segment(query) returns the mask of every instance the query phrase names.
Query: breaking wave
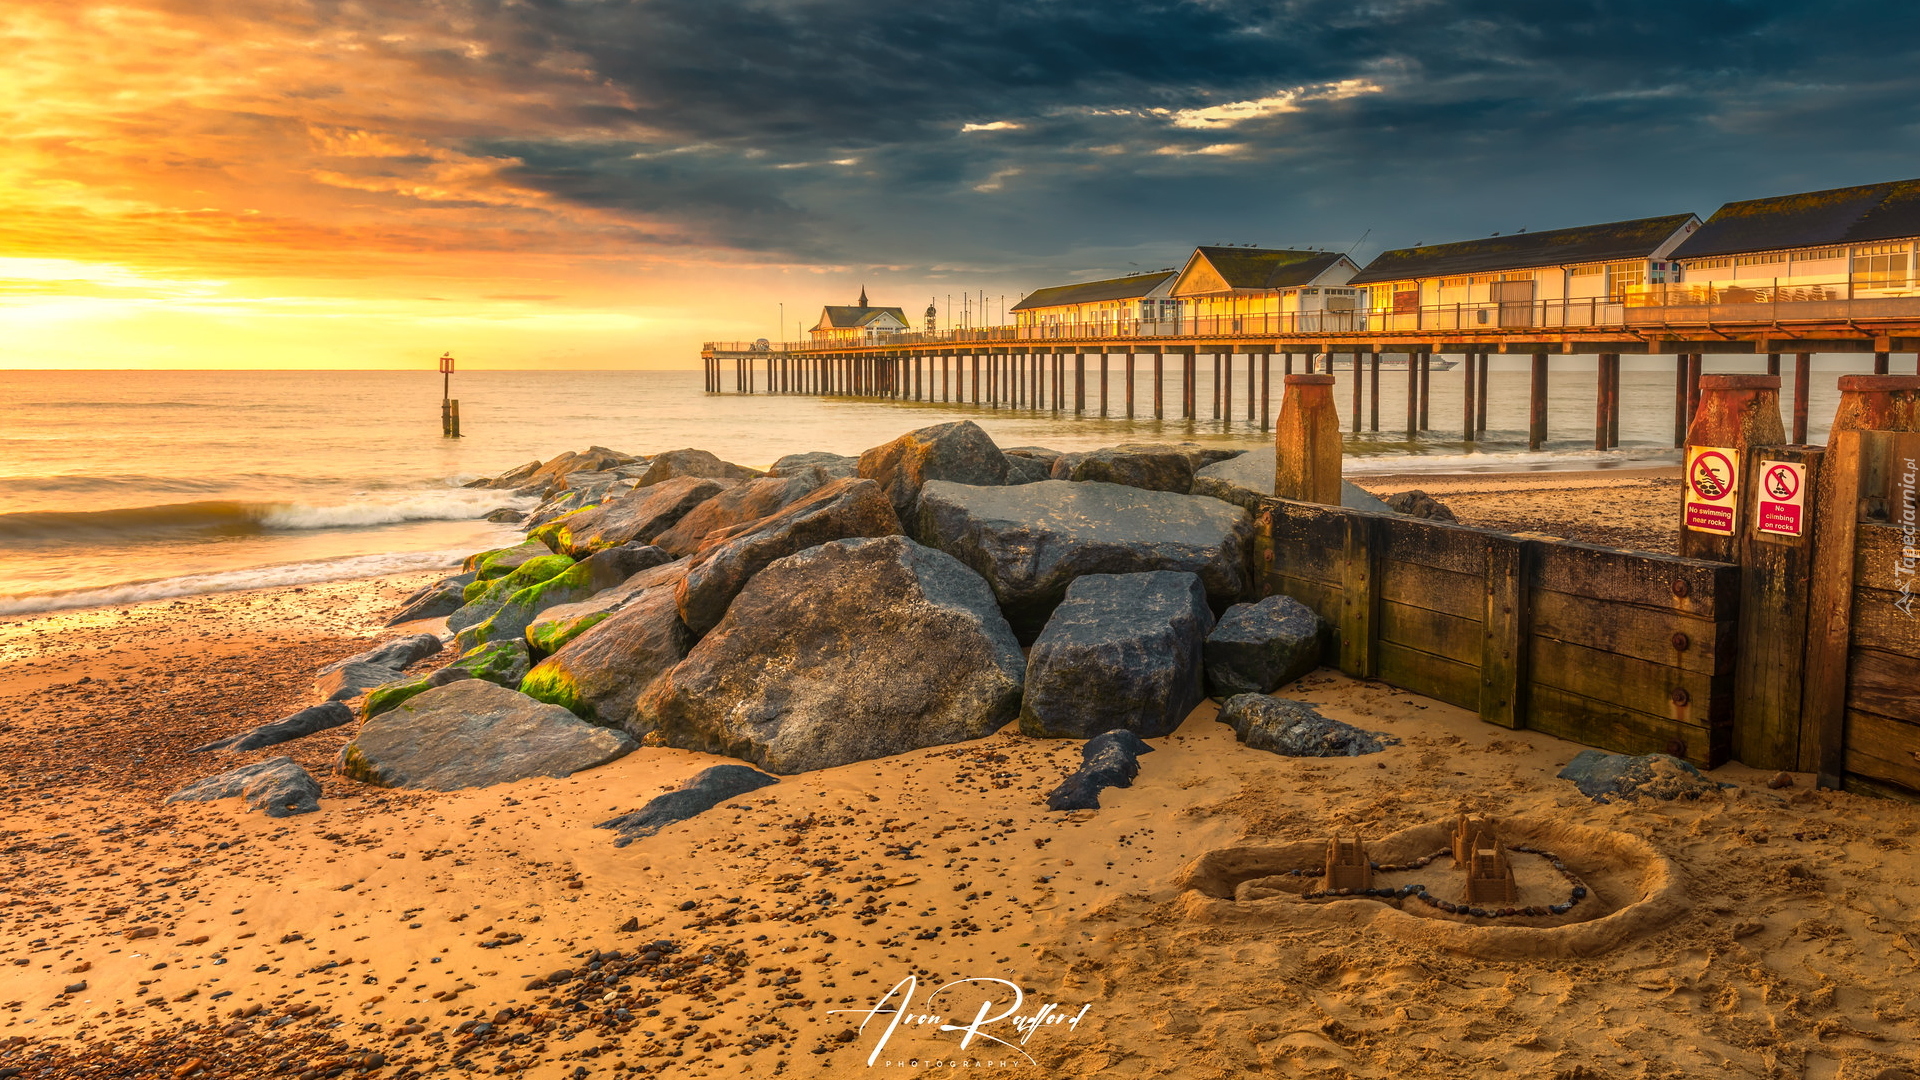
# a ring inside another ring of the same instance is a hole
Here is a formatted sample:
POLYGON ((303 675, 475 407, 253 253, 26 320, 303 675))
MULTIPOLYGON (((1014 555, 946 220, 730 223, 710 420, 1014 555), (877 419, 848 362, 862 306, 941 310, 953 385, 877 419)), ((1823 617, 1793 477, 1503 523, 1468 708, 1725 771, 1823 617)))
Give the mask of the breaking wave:
POLYGON ((223 500, 209 500, 94 511, 59 511, 0 514, 0 544, 54 540, 72 541, 78 539, 97 541, 149 539, 183 534, 238 535, 345 527, 365 527, 416 521, 477 519, 496 507, 527 502, 495 491, 454 489, 390 494, 334 504, 223 500))
POLYGON ((373 577, 415 571, 456 567, 469 551, 463 548, 443 551, 366 555, 230 570, 48 593, 0 596, 0 616, 136 603, 149 600, 373 577))

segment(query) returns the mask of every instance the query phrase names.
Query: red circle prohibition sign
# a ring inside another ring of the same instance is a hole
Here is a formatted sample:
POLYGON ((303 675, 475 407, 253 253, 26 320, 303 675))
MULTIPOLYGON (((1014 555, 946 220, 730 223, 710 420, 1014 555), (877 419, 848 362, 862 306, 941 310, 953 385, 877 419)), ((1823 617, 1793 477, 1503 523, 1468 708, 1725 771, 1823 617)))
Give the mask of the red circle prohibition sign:
POLYGON ((1690 486, 1700 498, 1715 501, 1726 498, 1733 485, 1732 464, 1725 455, 1716 451, 1704 451, 1696 457, 1689 479, 1690 486))
POLYGON ((1764 486, 1768 494, 1779 500, 1791 499, 1799 490, 1800 482, 1796 471, 1785 465, 1776 465, 1767 472, 1764 481, 1764 486))

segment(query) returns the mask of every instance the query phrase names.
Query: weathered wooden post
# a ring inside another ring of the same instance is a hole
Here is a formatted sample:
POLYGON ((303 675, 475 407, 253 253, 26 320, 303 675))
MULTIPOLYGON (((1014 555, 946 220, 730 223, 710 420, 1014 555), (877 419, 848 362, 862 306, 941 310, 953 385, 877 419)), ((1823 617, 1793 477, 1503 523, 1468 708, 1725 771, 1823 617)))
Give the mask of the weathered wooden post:
POLYGON ((1469 351, 1464 355, 1463 410, 1463 439, 1470 444, 1476 440, 1475 405, 1476 362, 1478 357, 1477 352, 1469 351))
POLYGON ((443 405, 442 409, 443 437, 454 438, 461 438, 459 419, 458 402, 450 398, 450 375, 454 371, 455 361, 448 352, 439 359, 439 370, 443 375, 443 405))
POLYGON ((1330 375, 1299 374, 1285 376, 1285 387, 1276 433, 1276 468, 1274 492, 1278 498, 1336 506, 1341 504, 1342 440, 1338 412, 1333 395, 1334 377, 1330 375))
POLYGON ((1741 566, 1738 641, 1735 657, 1733 756, 1753 768, 1791 770, 1800 769, 1801 704, 1805 689, 1805 643, 1808 631, 1809 585, 1813 567, 1816 501, 1809 497, 1819 483, 1825 447, 1791 446, 1751 446, 1743 470, 1745 519, 1741 524, 1737 558, 1741 566))
POLYGON ((1684 557, 1736 562, 1739 544, 1742 471, 1749 447, 1781 445, 1786 441, 1779 410, 1779 377, 1762 375, 1708 375, 1701 378, 1701 399, 1687 433, 1679 553, 1684 557))
POLYGON ((1361 421, 1364 349, 1356 347, 1353 354, 1351 406, 1352 431, 1357 435, 1361 430, 1361 421))
POLYGON ((1913 376, 1871 375, 1844 375, 1839 378, 1840 399, 1831 431, 1856 430, 1909 431, 1920 430, 1920 380, 1913 376))
POLYGON ((1377 433, 1380 429, 1379 425, 1380 369, 1381 351, 1376 347, 1369 351, 1369 431, 1377 433))
POLYGON ((1487 407, 1489 384, 1489 353, 1480 352, 1477 375, 1477 386, 1475 394, 1476 437, 1485 433, 1487 422, 1487 407))
POLYGON ((1528 445, 1530 450, 1540 450, 1546 441, 1548 432, 1548 393, 1549 361, 1547 353, 1533 353, 1531 360, 1529 427, 1528 445))
POLYGON ((1164 419, 1164 358, 1165 348, 1156 346, 1152 349, 1153 363, 1153 396, 1154 418, 1158 420, 1164 419))
POLYGON ((1419 363, 1419 388, 1420 402, 1418 420, 1419 430, 1424 433, 1430 430, 1430 373, 1432 354, 1430 350, 1424 348, 1418 353, 1419 363))

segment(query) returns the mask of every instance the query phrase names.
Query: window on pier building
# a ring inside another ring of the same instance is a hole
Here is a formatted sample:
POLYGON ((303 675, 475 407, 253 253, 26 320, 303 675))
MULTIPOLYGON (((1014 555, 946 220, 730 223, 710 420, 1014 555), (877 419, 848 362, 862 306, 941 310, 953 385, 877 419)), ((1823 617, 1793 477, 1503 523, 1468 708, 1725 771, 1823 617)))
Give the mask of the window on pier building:
POLYGON ((1643 285, 1647 282, 1647 267, 1645 262, 1628 262, 1614 263, 1606 265, 1607 283, 1607 295, 1609 299, 1618 302, 1623 302, 1632 288, 1643 285))
POLYGON ((1908 287, 1911 246, 1909 242, 1855 246, 1852 259, 1852 283, 1857 288, 1903 288, 1908 287))

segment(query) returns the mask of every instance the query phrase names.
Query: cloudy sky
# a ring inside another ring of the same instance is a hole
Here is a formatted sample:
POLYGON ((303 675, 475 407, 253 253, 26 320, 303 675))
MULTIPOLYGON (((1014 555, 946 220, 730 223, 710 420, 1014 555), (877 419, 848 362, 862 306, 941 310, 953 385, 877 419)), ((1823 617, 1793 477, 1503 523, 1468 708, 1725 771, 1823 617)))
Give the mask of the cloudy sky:
POLYGON ((1373 3, 897 0, 132 0, 114 5, 12 0, 0 23, 0 367, 425 367, 444 348, 477 367, 693 366, 701 339, 774 336, 782 302, 789 328, 867 287, 874 301, 918 308, 972 290, 1011 300, 1039 285, 1175 265, 1196 242, 1352 249, 1361 262, 1383 248, 1715 207, 1728 200, 1920 175, 1916 128, 1920 6, 1727 0, 1379 0, 1373 3))

